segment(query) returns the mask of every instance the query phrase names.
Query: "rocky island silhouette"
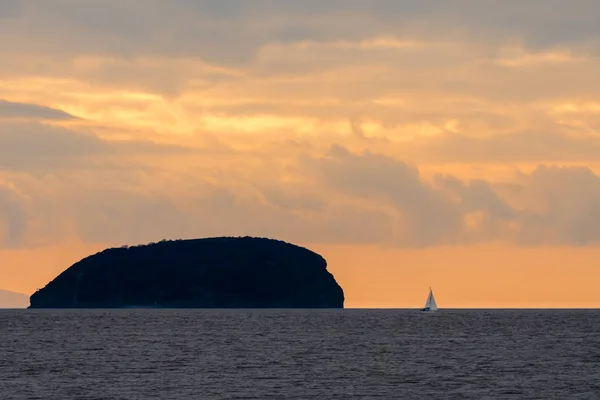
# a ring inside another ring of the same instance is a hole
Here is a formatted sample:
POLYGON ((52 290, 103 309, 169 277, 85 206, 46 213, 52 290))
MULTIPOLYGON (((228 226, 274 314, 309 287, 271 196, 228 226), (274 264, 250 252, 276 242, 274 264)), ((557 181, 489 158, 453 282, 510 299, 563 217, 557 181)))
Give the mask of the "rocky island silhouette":
POLYGON ((274 239, 247 237, 220 237, 212 238, 181 240, 172 240, 130 247, 110 248, 85 258, 74 264, 30 297, 30 308, 134 308, 138 307, 183 308, 344 308, 344 292, 327 268, 326 260, 320 255, 305 248, 274 239))

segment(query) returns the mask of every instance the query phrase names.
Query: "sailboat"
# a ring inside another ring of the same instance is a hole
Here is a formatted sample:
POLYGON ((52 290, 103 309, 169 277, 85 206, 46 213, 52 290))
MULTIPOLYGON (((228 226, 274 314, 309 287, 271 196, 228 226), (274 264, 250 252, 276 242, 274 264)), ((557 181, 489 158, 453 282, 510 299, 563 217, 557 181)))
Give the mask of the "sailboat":
POLYGON ((438 309, 433 293, 431 287, 430 288, 429 293, 426 301, 425 306, 421 311, 424 312, 430 312, 437 311, 438 309))

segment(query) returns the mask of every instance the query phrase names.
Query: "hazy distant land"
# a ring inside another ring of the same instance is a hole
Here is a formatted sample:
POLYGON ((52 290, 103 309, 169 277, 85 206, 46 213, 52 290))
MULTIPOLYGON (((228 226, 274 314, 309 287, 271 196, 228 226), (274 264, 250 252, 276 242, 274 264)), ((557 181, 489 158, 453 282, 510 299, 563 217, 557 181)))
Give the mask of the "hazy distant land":
POLYGON ((43 288, 32 295, 30 308, 142 308, 154 307, 185 308, 344 308, 344 292, 327 268, 327 263, 322 256, 302 247, 274 239, 245 237, 221 237, 200 239, 165 241, 146 245, 108 249, 83 259, 70 267, 43 288))
POLYGON ((0 289, 0 308, 27 308, 29 304, 29 296, 24 294, 0 289))

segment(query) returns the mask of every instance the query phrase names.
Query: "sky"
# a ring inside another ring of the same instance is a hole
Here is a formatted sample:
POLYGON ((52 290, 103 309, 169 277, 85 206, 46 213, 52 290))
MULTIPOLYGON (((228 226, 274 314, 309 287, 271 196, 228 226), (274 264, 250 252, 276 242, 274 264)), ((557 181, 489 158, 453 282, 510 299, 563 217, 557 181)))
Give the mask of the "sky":
POLYGON ((80 258, 107 247, 180 238, 245 235, 278 238, 318 251, 345 290, 347 307, 420 307, 432 286, 440 307, 600 307, 600 292, 591 284, 600 279, 600 90, 600 3, 596 0, 378 0, 251 0, 2 0, 0 6, 0 289, 31 294, 80 258))

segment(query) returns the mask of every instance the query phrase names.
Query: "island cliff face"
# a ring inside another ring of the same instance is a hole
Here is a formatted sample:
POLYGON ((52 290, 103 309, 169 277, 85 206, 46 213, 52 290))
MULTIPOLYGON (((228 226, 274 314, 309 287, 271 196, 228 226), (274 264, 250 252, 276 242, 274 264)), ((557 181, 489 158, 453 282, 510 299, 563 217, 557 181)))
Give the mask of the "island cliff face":
POLYGON ((108 249, 83 259, 73 265, 31 296, 29 308, 112 308, 135 307, 211 308, 343 308, 344 300, 343 290, 328 271, 325 258, 307 249, 277 240, 246 237, 240 238, 224 237, 189 240, 165 241, 148 245, 108 249))

